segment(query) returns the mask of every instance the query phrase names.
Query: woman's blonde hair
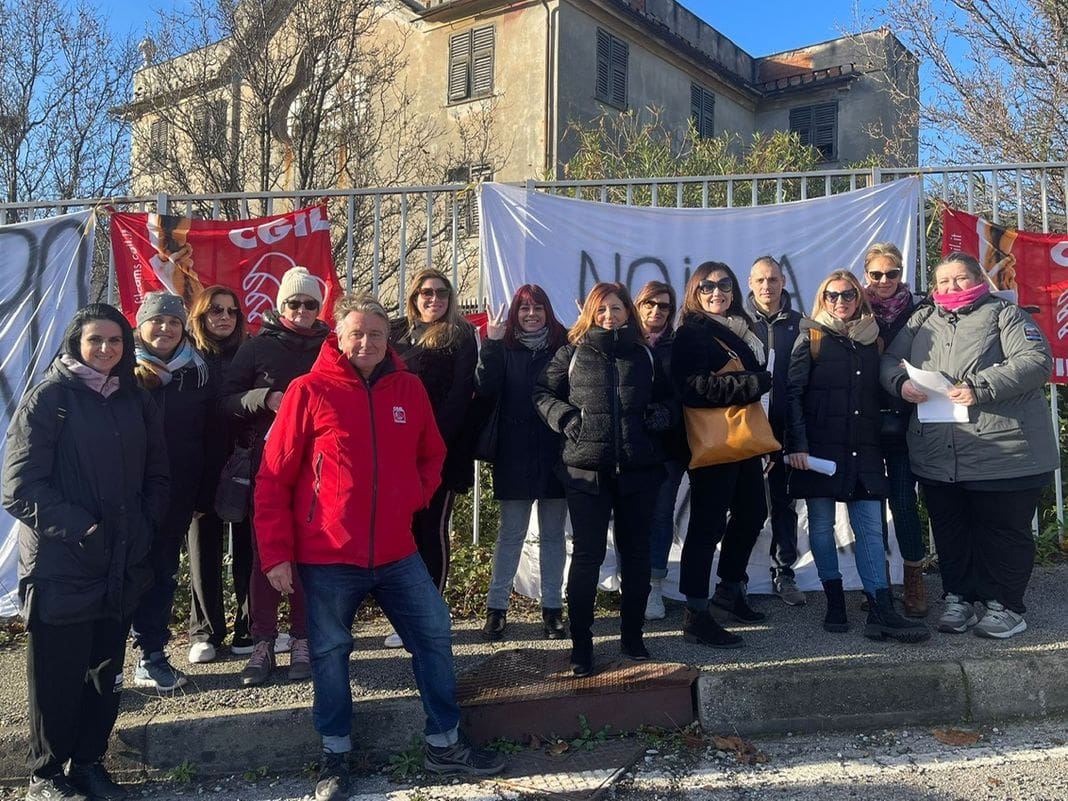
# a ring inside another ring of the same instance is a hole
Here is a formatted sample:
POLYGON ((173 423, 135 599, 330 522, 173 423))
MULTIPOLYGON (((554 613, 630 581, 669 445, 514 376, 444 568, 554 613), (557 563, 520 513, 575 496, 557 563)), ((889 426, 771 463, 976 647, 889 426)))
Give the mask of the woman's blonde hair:
POLYGON ((231 341, 241 343, 246 337, 246 323, 245 316, 238 297, 235 291, 223 285, 213 285, 201 290, 194 298, 188 315, 188 330, 196 347, 203 353, 217 355, 223 351, 224 344, 231 341), (224 294, 230 296, 238 310, 235 329, 225 340, 219 340, 212 337, 208 332, 206 320, 212 299, 216 294, 224 294))
POLYGON ((412 282, 407 298, 406 309, 406 317, 410 331, 421 321, 418 305, 419 292, 424 282, 431 279, 438 279, 449 289, 449 301, 445 314, 438 320, 428 325, 425 331, 416 343, 427 349, 436 349, 452 347, 465 336, 473 336, 473 327, 461 316, 454 288, 445 273, 435 269, 424 269, 416 275, 412 282))
POLYGON ((865 273, 871 261, 879 257, 884 257, 889 259, 897 269, 903 269, 903 258, 899 248, 894 243, 886 242, 873 244, 868 250, 865 255, 864 262, 865 273))
POLYGON ((637 324, 638 318, 637 312, 628 290, 621 282, 600 282, 593 287, 588 294, 582 306, 579 317, 568 333, 568 341, 572 344, 578 345, 592 327, 596 326, 595 319, 597 308, 603 304, 608 295, 614 294, 618 296, 628 313, 628 323, 632 322, 637 324))
POLYGON ((856 319, 860 317, 874 314, 863 288, 857 277, 847 270, 836 270, 823 279, 818 288, 812 308, 814 316, 818 311, 825 310, 824 299, 824 292, 833 281, 846 281, 857 293, 858 303, 856 311, 851 319, 856 319))

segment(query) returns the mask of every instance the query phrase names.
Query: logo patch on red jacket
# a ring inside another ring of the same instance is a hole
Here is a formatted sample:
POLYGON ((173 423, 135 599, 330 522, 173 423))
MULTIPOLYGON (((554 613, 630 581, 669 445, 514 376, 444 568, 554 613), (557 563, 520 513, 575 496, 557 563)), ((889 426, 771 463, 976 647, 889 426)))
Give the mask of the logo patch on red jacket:
POLYGON ((393 418, 395 423, 402 424, 406 424, 406 418, 405 409, 400 406, 393 406, 393 418))

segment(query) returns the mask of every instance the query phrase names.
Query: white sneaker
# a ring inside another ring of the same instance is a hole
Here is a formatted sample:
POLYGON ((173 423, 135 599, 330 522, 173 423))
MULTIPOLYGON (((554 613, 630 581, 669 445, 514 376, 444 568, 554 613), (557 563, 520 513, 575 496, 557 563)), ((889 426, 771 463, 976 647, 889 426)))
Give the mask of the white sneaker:
POLYGON ((188 660, 190 664, 209 663, 216 659, 216 648, 209 642, 196 642, 191 645, 188 654, 188 660))
POLYGON ((1000 603, 996 601, 986 601, 984 613, 973 630, 976 635, 989 638, 1002 639, 1010 638, 1026 630, 1028 625, 1022 615, 1006 608, 1000 603))
POLYGON ((384 639, 384 646, 387 648, 402 648, 404 644, 399 634, 393 631, 384 639))
POLYGON ((291 638, 289 633, 279 633, 276 637, 274 645, 274 653, 285 653, 291 651, 291 638))
POLYGON ((665 618, 666 614, 662 593, 662 579, 652 579, 650 582, 650 591, 648 597, 644 616, 646 620, 659 620, 665 618))
POLYGON ((963 633, 978 623, 979 619, 975 613, 973 604, 965 601, 958 595, 947 593, 944 602, 944 611, 938 622, 937 627, 939 631, 947 633, 963 633))

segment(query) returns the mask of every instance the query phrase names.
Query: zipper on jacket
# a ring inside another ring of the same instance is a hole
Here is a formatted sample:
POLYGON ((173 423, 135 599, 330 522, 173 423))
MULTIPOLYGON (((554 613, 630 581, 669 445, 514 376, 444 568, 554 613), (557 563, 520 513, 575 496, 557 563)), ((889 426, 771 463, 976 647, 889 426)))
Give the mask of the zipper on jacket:
POLYGON ((313 517, 321 487, 322 477, 322 466, 324 458, 324 454, 320 452, 316 460, 314 468, 315 480, 313 491, 313 497, 310 506, 307 518, 308 523, 312 522, 313 517))
MULTIPOLYGON (((619 402, 619 378, 615 353, 617 348, 613 348, 613 355, 609 363, 610 375, 610 384, 613 388, 613 430, 615 461, 615 473, 618 477, 621 472, 621 451, 620 447, 621 429, 619 402)), ((617 330, 613 332, 614 344, 618 347, 619 335, 617 330)))
POLYGON ((374 568, 374 546, 377 503, 378 469, 376 424, 375 426, 372 386, 365 383, 367 388, 371 435, 372 471, 372 492, 370 518, 368 568, 374 568))

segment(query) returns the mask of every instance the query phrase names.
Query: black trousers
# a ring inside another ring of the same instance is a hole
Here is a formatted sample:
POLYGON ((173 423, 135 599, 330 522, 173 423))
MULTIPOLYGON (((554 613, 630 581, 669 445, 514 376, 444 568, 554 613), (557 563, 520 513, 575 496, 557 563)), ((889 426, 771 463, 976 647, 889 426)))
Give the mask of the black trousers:
POLYGON ((784 459, 773 460, 771 469, 767 476, 767 482, 770 505, 770 520, 772 531, 772 537, 770 549, 771 571, 773 578, 780 575, 794 577, 793 565, 798 558, 797 547, 797 516, 794 499, 789 496, 787 488, 788 468, 784 459))
POLYGON ((233 552, 231 570, 234 586, 235 604, 234 643, 251 644, 249 608, 249 588, 252 566, 251 524, 248 518, 237 524, 227 524, 212 512, 191 522, 187 538, 191 591, 189 634, 190 642, 209 642, 217 648, 223 644, 227 632, 223 593, 223 558, 226 547, 227 535, 232 527, 233 552))
POLYGON ((1012 611, 1023 614, 1026 610, 1023 599, 1034 566, 1035 544, 1030 525, 1043 488, 1020 489, 1000 492, 973 491, 949 484, 922 483, 922 487, 932 526, 944 592, 958 595, 968 602, 996 600, 1012 611))
POLYGON ((595 599, 601 565, 606 554, 608 523, 612 518, 614 540, 619 559, 622 598, 620 629, 623 640, 633 640, 641 637, 651 572, 650 551, 650 528, 653 511, 661 481, 653 480, 638 488, 628 487, 626 492, 621 491, 618 478, 602 472, 597 493, 583 492, 571 487, 565 488, 573 535, 573 549, 567 581, 567 599, 572 639, 574 643, 588 642, 591 638, 595 599))
POLYGON ((717 548, 722 543, 717 573, 722 580, 730 582, 743 582, 747 580, 746 567, 767 515, 767 507, 761 458, 755 457, 741 462, 690 469, 690 517, 681 558, 679 589, 687 598, 708 598, 712 566, 717 548))
POLYGON ((443 594, 447 581, 451 554, 450 531, 450 524, 455 498, 455 491, 439 487, 433 496, 427 508, 420 510, 413 515, 412 528, 416 546, 438 591, 443 594))
POLYGON ((32 618, 28 630, 27 666, 30 740, 28 766, 34 777, 47 778, 59 774, 68 758, 79 764, 89 764, 100 760, 104 755, 117 717, 122 689, 122 675, 129 621, 106 619, 67 625, 49 625, 32 618))

